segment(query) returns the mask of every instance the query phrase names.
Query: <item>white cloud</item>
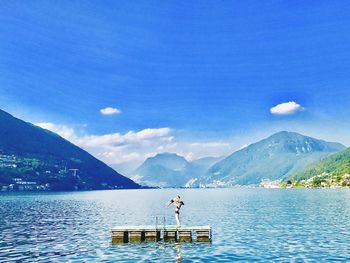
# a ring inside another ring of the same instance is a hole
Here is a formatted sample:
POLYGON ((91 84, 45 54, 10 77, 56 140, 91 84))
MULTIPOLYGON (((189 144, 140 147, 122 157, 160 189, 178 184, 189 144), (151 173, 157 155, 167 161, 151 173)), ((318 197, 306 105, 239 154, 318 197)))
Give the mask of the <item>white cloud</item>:
POLYGON ((119 151, 110 151, 108 152, 98 153, 97 156, 102 159, 109 160, 113 160, 113 164, 121 164, 127 162, 134 161, 140 159, 141 156, 140 153, 135 152, 127 153, 122 155, 117 152, 119 151))
POLYGON ((131 141, 137 140, 141 140, 152 139, 157 137, 161 137, 165 136, 169 134, 171 130, 170 128, 164 128, 154 129, 148 128, 138 132, 130 131, 125 135, 125 138, 131 141))
POLYGON ((113 134, 97 135, 87 135, 77 138, 75 141, 79 146, 84 147, 98 147, 111 145, 109 146, 116 146, 121 145, 126 141, 120 133, 111 133, 113 134))
POLYGON ((112 146, 116 147, 126 145, 138 145, 140 144, 145 145, 149 145, 153 139, 164 141, 170 141, 173 137, 168 135, 172 130, 169 128, 162 128, 154 129, 148 128, 137 132, 130 131, 123 135, 119 133, 114 133, 102 135, 89 135, 78 138, 76 142, 81 146, 88 147, 112 146))
POLYGON ((46 129, 58 134, 62 137, 70 141, 75 140, 76 138, 75 132, 74 129, 64 125, 58 125, 48 122, 43 122, 34 124, 44 129, 46 129))
POLYGON ((230 144, 223 142, 208 141, 206 142, 188 142, 178 141, 173 134, 173 130, 167 127, 157 128, 148 128, 137 131, 130 131, 123 134, 118 132, 99 135, 85 134, 80 129, 78 134, 73 128, 64 125, 56 124, 48 122, 43 122, 36 125, 54 132, 87 151, 99 159, 105 162, 120 172, 127 174, 137 168, 146 158, 155 156, 157 153, 168 152, 173 152, 185 157, 188 161, 208 156, 220 156, 230 154, 233 150, 230 144))
POLYGON ((110 107, 107 107, 100 110, 100 112, 101 114, 106 115, 113 115, 121 113, 121 111, 119 109, 110 107))
POLYGON ((220 142, 203 142, 199 143, 197 142, 195 143, 191 143, 191 146, 195 147, 208 148, 214 148, 223 147, 227 147, 231 144, 228 143, 220 142))
POLYGON ((282 115, 291 115, 304 110, 304 108, 299 104, 293 101, 289 101, 289 102, 282 103, 275 106, 270 109, 271 114, 282 115))
POLYGON ((124 134, 118 133, 119 132, 99 135, 83 134, 85 135, 78 135, 74 129, 65 125, 56 124, 49 122, 42 122, 35 124, 38 126, 56 133, 66 139, 89 152, 98 158, 110 165, 113 166, 129 162, 135 167, 146 159, 152 151, 153 156, 158 152, 166 151, 172 148, 174 137, 170 135, 172 131, 169 127, 155 128, 148 128, 138 131, 130 131, 124 134))

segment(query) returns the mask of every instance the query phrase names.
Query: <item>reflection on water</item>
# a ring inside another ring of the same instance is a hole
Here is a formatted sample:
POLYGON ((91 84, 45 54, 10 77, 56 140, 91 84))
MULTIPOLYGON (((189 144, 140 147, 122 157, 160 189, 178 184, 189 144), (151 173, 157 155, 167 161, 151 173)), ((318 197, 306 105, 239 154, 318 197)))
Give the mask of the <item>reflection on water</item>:
POLYGON ((250 261, 332 261, 346 261, 350 259, 350 251, 348 247, 350 240, 350 191, 346 189, 236 189, 170 189, 106 191, 65 193, 27 194, 0 194, 0 262, 49 262, 136 262, 202 262, 213 261, 230 262, 235 260, 250 261), (170 243, 164 242, 142 243, 132 243, 112 245, 110 229, 116 225, 144 225, 155 224, 155 216, 165 216, 167 223, 174 222, 173 210, 164 208, 164 203, 179 193, 186 204, 181 210, 182 224, 187 225, 213 225, 213 243, 170 243))
POLYGON ((176 246, 176 262, 179 263, 180 263, 182 258, 181 255, 181 243, 177 243, 176 246))

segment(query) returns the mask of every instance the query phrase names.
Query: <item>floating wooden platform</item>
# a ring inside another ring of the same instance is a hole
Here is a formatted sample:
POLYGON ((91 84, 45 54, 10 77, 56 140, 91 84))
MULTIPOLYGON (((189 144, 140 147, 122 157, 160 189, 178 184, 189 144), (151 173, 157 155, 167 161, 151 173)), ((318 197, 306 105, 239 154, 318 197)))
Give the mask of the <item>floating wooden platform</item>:
POLYGON ((112 242, 115 243, 140 242, 155 242, 159 241, 180 242, 190 242, 194 241, 203 242, 210 242, 212 239, 212 228, 209 226, 195 226, 191 227, 187 226, 182 226, 178 228, 173 225, 158 226, 150 225, 142 225, 140 226, 116 226, 111 230, 112 234, 112 242))

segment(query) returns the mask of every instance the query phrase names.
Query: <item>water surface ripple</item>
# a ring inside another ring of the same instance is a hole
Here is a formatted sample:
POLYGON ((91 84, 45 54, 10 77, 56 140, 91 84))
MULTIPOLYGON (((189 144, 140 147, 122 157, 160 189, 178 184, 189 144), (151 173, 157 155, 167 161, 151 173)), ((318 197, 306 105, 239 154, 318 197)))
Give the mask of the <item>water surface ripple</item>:
POLYGON ((252 261, 297 262, 350 261, 350 189, 268 189, 234 188, 232 189, 175 189, 127 190, 57 193, 0 193, 0 262, 133 262, 137 261, 148 262, 213 262, 252 261), (165 208, 165 203, 179 193, 183 197, 185 204, 181 211, 182 223, 186 225, 211 225, 213 229, 213 243, 134 243, 118 245, 111 245, 110 229, 116 225, 155 224, 155 216, 166 217, 167 223, 174 223, 174 210, 165 208))

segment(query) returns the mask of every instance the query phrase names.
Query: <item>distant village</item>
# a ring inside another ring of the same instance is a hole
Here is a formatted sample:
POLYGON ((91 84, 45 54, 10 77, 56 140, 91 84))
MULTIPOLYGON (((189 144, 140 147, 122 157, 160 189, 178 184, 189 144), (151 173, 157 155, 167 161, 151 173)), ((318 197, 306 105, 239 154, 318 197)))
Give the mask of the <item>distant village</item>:
MULTIPOLYGON (((0 182, 0 191, 47 191, 51 190, 50 183, 40 183, 34 180, 27 180, 23 178, 18 173, 18 176, 11 178, 12 182, 5 184, 0 182)), ((34 170, 33 168, 38 168, 39 161, 34 159, 19 158, 14 155, 8 155, 0 154, 0 169, 2 174, 3 172, 6 176, 6 171, 14 171, 18 170, 21 166, 28 167, 34 170)), ((48 175, 57 173, 62 175, 66 174, 70 174, 80 179, 78 173, 79 169, 73 168, 69 169, 68 170, 66 166, 54 165, 51 170, 44 170, 36 169, 35 173, 38 177, 42 173, 48 175)))
POLYGON ((44 185, 38 184, 37 182, 33 181, 23 181, 22 178, 13 178, 13 183, 6 186, 2 186, 1 191, 43 191, 50 190, 50 184, 48 183, 44 185))
POLYGON ((307 179, 296 181, 287 180, 285 181, 278 180, 274 181, 264 180, 260 183, 260 187, 265 188, 333 188, 350 187, 350 174, 336 175, 329 174, 325 172, 319 175, 313 176, 307 179))

